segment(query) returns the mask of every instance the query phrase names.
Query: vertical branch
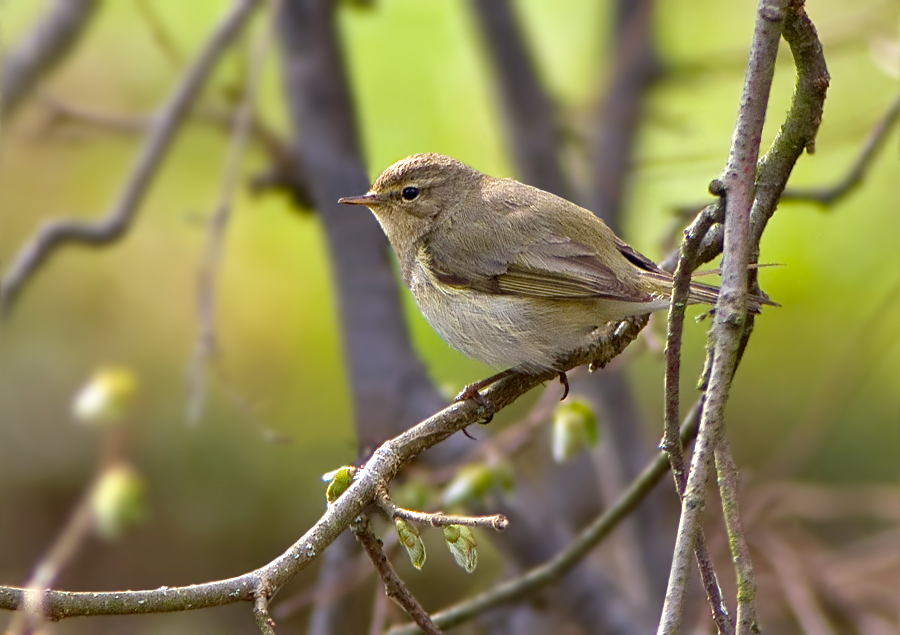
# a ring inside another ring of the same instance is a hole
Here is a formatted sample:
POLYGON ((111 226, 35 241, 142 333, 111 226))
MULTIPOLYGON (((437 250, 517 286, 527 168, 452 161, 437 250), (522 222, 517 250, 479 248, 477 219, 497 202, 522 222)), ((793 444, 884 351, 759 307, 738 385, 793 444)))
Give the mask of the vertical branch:
MULTIPOLYGON (((681 443, 679 437, 679 406, 680 358, 684 318, 692 272, 699 263, 698 257, 704 238, 718 216, 718 206, 707 206, 685 232, 675 276, 668 318, 668 327, 665 354, 666 363, 665 382, 665 409, 664 414, 665 428, 662 446, 669 458, 678 495, 684 503, 687 485, 687 475, 681 443)), ((719 633, 729 634, 734 632, 734 625, 725 605, 709 552, 706 538, 701 526, 698 532, 694 551, 703 586, 719 633)))
POLYGON ((444 403, 426 377, 424 366, 412 350, 386 240, 373 215, 336 204, 339 197, 367 192, 370 183, 363 161, 352 100, 334 18, 334 0, 282 0, 276 12, 276 23, 283 60, 283 85, 294 133, 293 148, 306 173, 297 180, 310 184, 312 200, 323 221, 333 264, 347 367, 349 371, 361 455, 436 410, 444 403))
POLYGON ((188 421, 195 424, 201 416, 205 395, 205 376, 207 363, 218 353, 218 340, 216 332, 216 287, 226 231, 231 218, 240 172, 240 162, 244 155, 248 140, 260 81, 272 39, 269 29, 262 29, 254 40, 243 96, 234 118, 232 139, 224 168, 219 199, 210 220, 206 248, 198 276, 197 303, 199 330, 193 358, 187 371, 188 391, 188 421))
POLYGON ((627 174, 631 171, 631 158, 643 110, 643 101, 647 90, 660 74, 661 68, 653 39, 653 0, 619 0, 616 4, 613 62, 609 81, 604 91, 604 97, 598 106, 590 143, 592 182, 588 207, 618 234, 627 174))
POLYGON ((744 533, 739 511, 737 492, 738 488, 738 473, 729 449, 727 436, 723 435, 715 452, 715 458, 724 517, 737 578, 737 635, 748 635, 759 632, 755 601, 757 592, 756 575, 751 562, 749 548, 744 533))
MULTIPOLYGON (((747 267, 750 257, 750 211, 755 195, 757 161, 761 136, 787 1, 783 0, 760 0, 743 91, 730 154, 722 179, 726 198, 724 249, 722 280, 712 331, 710 378, 700 429, 688 479, 665 604, 658 631, 660 635, 680 633, 690 568, 690 556, 695 548, 705 503, 706 489, 713 455, 724 432, 724 416, 730 387, 742 342, 746 341, 747 267)), ((742 603, 738 608, 737 622, 741 624, 748 604, 742 603)))

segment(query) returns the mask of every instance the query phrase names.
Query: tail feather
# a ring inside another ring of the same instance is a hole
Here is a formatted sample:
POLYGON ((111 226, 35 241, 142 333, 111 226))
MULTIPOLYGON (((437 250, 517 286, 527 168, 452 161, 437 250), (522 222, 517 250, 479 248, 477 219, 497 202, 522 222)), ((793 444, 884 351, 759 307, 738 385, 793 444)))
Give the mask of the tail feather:
MULTIPOLYGON (((688 304, 708 304, 713 305, 718 301, 719 288, 711 285, 692 281, 688 298, 688 304)), ((779 304, 771 300, 761 291, 757 294, 751 294, 748 298, 748 310, 752 313, 757 314, 761 312, 761 307, 765 305, 779 307, 779 304)), ((662 270, 644 272, 644 276, 652 277, 663 286, 665 293, 670 293, 673 281, 672 275, 662 270)))
MULTIPOLYGON (((689 304, 715 304, 718 298, 719 288, 714 286, 696 282, 692 282, 690 288, 688 300, 689 304)), ((759 314, 763 305, 779 307, 779 304, 769 299, 762 291, 756 294, 752 294, 748 296, 748 309, 750 313, 759 314)))

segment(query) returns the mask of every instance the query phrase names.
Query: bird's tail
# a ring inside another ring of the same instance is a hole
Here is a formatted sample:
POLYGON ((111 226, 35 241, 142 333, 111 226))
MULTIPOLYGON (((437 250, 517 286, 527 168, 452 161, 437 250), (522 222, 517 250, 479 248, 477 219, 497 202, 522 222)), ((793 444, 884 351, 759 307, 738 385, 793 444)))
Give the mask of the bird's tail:
MULTIPOLYGON (((719 291, 718 287, 697 282, 692 282, 690 288, 688 300, 689 304, 714 304, 717 302, 719 291)), ((750 313, 759 314, 763 305, 773 306, 777 307, 781 305, 768 298, 766 294, 761 291, 759 293, 748 295, 748 309, 750 313)))
MULTIPOLYGON (((714 305, 718 301, 719 287, 698 282, 692 281, 688 298, 688 304, 705 304, 714 305)), ((667 294, 671 293, 673 278, 672 274, 661 270, 645 272, 645 275, 655 280, 661 292, 667 294)), ((781 305, 771 300, 765 293, 761 292, 748 296, 748 310, 754 314, 760 313, 762 306, 767 305, 776 307, 781 305)))

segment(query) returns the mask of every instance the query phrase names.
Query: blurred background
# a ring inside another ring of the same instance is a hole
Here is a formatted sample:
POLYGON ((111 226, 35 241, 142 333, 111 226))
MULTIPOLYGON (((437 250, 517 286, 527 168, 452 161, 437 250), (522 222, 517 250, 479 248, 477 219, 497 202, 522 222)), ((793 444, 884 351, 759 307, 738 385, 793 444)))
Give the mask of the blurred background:
MULTIPOLYGON (((245 154, 216 284, 218 355, 208 373, 202 414, 191 424, 186 377, 198 343, 197 285, 232 135, 211 112, 233 111, 252 62, 251 49, 272 22, 262 6, 214 71, 124 238, 104 249, 62 248, 25 286, 0 328, 0 584, 22 586, 54 540, 99 470, 107 432, 74 422, 74 397, 100 366, 124 366, 136 377, 136 398, 126 417, 128 459, 144 483, 143 520, 113 539, 89 538, 54 585, 69 590, 135 589, 188 584, 242 574, 279 555, 318 519, 325 505, 321 474, 358 459, 359 449, 333 268, 321 215, 279 191, 252 192, 248 181, 271 166, 271 155, 251 139, 245 154)), ((728 429, 743 481, 745 524, 756 554, 766 632, 896 633, 900 575, 898 460, 900 453, 900 211, 895 190, 900 176, 896 127, 854 191, 828 208, 808 202, 783 202, 763 237, 761 261, 785 265, 759 271, 762 289, 783 306, 760 316, 730 397, 728 429), (796 594, 811 589, 811 605, 796 594)), ((139 150, 149 122, 231 3, 136 0, 98 3, 80 39, 14 112, 4 113, 0 138, 0 267, 6 267, 47 218, 97 218, 113 206, 139 150)), ((336 3, 334 15, 369 181, 406 154, 429 151, 452 155, 489 174, 524 179, 510 146, 509 120, 476 3, 378 0, 336 3)), ((651 30, 659 71, 644 95, 617 222, 621 237, 654 260, 670 254, 695 211, 709 200, 705 190, 726 161, 753 24, 755 4, 664 0, 654 5, 651 30)), ((801 157, 788 187, 822 188, 841 181, 897 96, 898 7, 894 1, 826 2, 807 7, 823 42, 832 79, 815 153, 801 157)), ((516 0, 511 7, 560 131, 558 160, 574 201, 592 201, 590 157, 596 112, 614 81, 615 6, 586 0, 558 3, 516 0)), ((426 609, 433 610, 489 587, 513 569, 494 537, 479 533, 481 563, 472 576, 455 567, 432 530, 423 532, 431 557, 420 573, 399 552, 392 559, 426 609)), ((661 435, 664 317, 658 315, 619 366, 638 414, 635 441, 649 457, 661 435)), ((66 620, 49 629, 59 633, 254 632, 248 607, 229 607, 183 614, 66 620)), ((401 297, 412 341, 435 385, 447 396, 492 371, 451 350, 424 322, 404 288, 401 297)), ((282 85, 283 51, 274 40, 266 53, 255 117, 288 144, 295 129, 282 85)), ((10 52, 55 3, 7 0, 0 4, 0 39, 10 52)), ((305 571, 277 597, 295 607, 275 616, 284 632, 306 632, 316 569, 305 571)), ((795 68, 785 45, 779 56, 763 147, 771 142, 790 103, 795 68)), ((684 349, 682 406, 692 404, 709 322, 688 321, 684 349)), ((479 443, 525 416, 540 390, 473 432, 479 443)), ((710 505, 710 538, 726 587, 732 583, 718 512, 710 505)), ((376 588, 371 580, 353 589, 362 610, 359 632, 365 632, 376 588)), ((688 622, 699 634, 713 631, 700 595, 688 622)), ((665 546, 674 540, 677 515, 656 527, 665 546)), ((530 443, 549 444, 549 426, 538 426, 530 443)), ((660 487, 670 509, 675 497, 668 476, 660 487)), ((483 624, 463 627, 459 632, 495 632, 483 624)), ((435 486, 422 500, 439 507, 435 486)), ((645 599, 658 617, 658 595, 645 599)), ((522 470, 512 468, 513 496, 522 470)))

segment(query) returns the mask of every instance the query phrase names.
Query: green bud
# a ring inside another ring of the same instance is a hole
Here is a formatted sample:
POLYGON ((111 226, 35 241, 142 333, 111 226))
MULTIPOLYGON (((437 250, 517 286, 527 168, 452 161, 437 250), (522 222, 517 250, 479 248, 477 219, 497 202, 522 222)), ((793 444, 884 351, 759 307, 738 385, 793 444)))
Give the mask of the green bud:
POLYGON ((121 464, 107 470, 96 484, 91 494, 90 501, 94 518, 94 525, 98 534, 105 539, 113 539, 122 535, 126 529, 136 524, 146 516, 146 488, 144 480, 134 468, 126 464, 121 464))
POLYGON ((592 410, 588 404, 580 400, 573 400, 559 405, 554 414, 552 428, 552 453, 554 460, 558 463, 562 463, 570 459, 583 448, 595 446, 599 438, 597 420, 592 410))
POLYGON ((358 472, 357 468, 353 466, 344 466, 327 473, 322 476, 322 480, 328 483, 326 490, 326 499, 329 505, 333 503, 349 488, 358 472))
POLYGON ((426 558, 425 547, 417 528, 406 520, 399 517, 394 520, 401 544, 405 547, 410 557, 413 566, 417 569, 421 569, 424 564, 426 558))
POLYGON ((97 370, 87 384, 82 387, 76 397, 72 407, 72 413, 77 420, 91 427, 102 427, 116 425, 122 422, 131 411, 137 390, 137 379, 129 369, 122 367, 105 367, 97 370))
POLYGON ((470 573, 474 571, 477 565, 477 542, 471 530, 468 526, 460 525, 449 525, 442 528, 445 541, 458 565, 470 573))

